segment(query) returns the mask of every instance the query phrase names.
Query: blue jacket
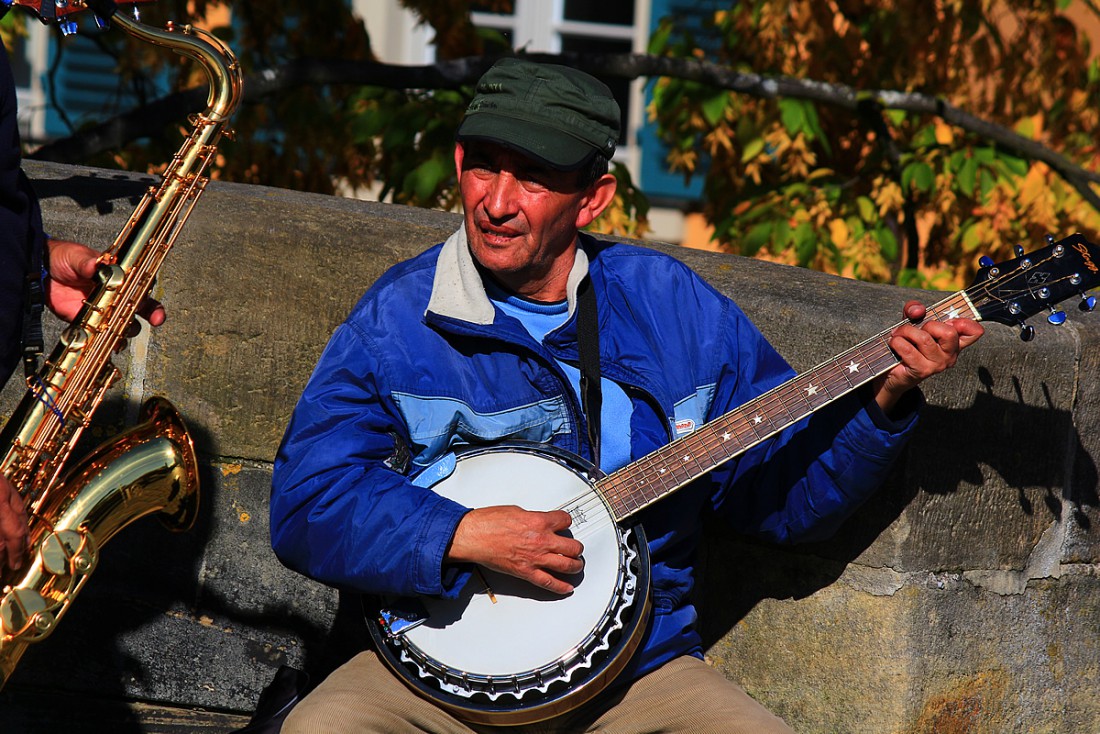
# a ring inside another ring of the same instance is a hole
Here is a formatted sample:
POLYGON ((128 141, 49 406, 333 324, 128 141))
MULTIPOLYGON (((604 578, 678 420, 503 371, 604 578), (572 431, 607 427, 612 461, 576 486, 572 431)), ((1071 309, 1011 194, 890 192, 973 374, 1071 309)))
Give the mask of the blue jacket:
MULTIPOLYGON (((466 508, 410 483, 410 477, 457 446, 516 439, 548 443, 590 459, 585 422, 577 397, 556 361, 578 363, 574 293, 586 273, 591 277, 599 308, 601 374, 623 385, 633 404, 630 429, 632 459, 647 455, 678 436, 792 377, 793 372, 739 309, 679 261, 652 250, 619 244, 607 245, 584 236, 570 279, 570 319, 538 344, 516 320, 501 313, 488 298, 460 230, 445 243, 391 269, 376 282, 332 336, 294 412, 275 462, 271 511, 272 542, 277 555, 289 567, 328 584, 361 592, 436 595, 454 593, 462 577, 443 565, 444 551, 466 508), (411 459, 408 475, 399 473, 405 455, 411 459)), ((638 676, 681 654, 703 655, 690 594, 702 515, 718 512, 738 531, 781 543, 826 537, 879 486, 915 422, 915 415, 896 425, 854 392, 638 514, 649 541, 654 618, 627 675, 638 676)))

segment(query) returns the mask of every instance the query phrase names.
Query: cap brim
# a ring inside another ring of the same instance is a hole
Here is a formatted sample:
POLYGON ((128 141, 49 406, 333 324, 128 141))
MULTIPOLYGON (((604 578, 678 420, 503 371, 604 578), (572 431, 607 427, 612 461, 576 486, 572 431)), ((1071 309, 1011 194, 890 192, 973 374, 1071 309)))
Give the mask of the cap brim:
POLYGON ((461 124, 456 135, 457 141, 478 140, 491 142, 517 151, 558 170, 568 171, 580 168, 598 151, 589 144, 551 127, 488 112, 480 112, 475 114, 468 114, 461 124))

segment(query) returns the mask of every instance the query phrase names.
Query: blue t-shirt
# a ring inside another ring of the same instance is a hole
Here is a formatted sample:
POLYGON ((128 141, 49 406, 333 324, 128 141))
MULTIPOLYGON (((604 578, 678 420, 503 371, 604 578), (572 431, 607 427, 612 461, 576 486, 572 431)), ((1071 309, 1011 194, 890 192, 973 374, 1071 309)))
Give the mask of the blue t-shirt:
MULTIPOLYGON (((604 473, 611 473, 631 461, 629 432, 621 427, 630 425, 632 407, 630 399, 619 385, 605 377, 601 377, 600 468, 604 473)), ((487 292, 493 301, 503 312, 519 321, 537 342, 542 343, 545 335, 564 324, 568 317, 568 303, 564 301, 553 303, 536 302, 505 292, 491 283, 487 285, 487 292)), ((566 374, 575 393, 580 397, 580 368, 558 360, 558 364, 566 374)))

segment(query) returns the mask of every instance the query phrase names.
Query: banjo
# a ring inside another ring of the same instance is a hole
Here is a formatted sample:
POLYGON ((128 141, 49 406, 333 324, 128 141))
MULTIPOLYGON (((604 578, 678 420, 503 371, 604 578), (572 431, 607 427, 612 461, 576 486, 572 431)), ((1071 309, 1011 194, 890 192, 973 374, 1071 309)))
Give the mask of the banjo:
MULTIPOLYGON (((600 692, 622 671, 642 639, 649 614, 649 556, 642 528, 630 519, 641 510, 899 364, 888 344, 894 326, 607 476, 582 459, 544 444, 517 443, 467 448, 448 455, 419 474, 413 482, 470 508, 513 503, 530 510, 565 509, 572 517, 569 533, 584 544, 585 570, 568 579, 576 589, 568 596, 555 595, 516 578, 477 567, 458 598, 383 598, 367 617, 378 655, 408 687, 467 722, 494 725, 516 725, 541 721, 572 710, 600 692)), ((1092 311, 1097 300, 1085 292, 1100 283, 1100 250, 1077 233, 1027 256, 1017 246, 1016 258, 996 266, 985 257, 973 285, 927 308, 926 321, 964 317, 1019 326, 1025 342, 1035 335, 1024 319, 1049 308, 1049 322, 1062 325, 1067 315, 1053 304, 1079 294, 1081 310, 1092 311)))

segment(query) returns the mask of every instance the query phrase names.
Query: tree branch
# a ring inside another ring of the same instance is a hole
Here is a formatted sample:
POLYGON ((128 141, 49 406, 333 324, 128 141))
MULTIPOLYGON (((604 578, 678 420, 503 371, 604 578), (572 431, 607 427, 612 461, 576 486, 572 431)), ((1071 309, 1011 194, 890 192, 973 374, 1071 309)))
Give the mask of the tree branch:
MULTIPOLYGON (((1051 149, 999 125, 977 117, 938 97, 892 90, 860 90, 841 84, 741 72, 706 61, 637 54, 528 54, 526 59, 571 65, 603 78, 672 77, 761 98, 795 98, 846 109, 855 115, 866 100, 874 100, 882 108, 940 117, 947 123, 990 140, 1021 157, 1046 163, 1076 189, 1095 209, 1100 210, 1100 198, 1090 184, 1100 183, 1100 174, 1083 169, 1051 149)), ((340 85, 373 86, 395 89, 457 89, 472 85, 496 59, 492 57, 469 57, 421 66, 402 66, 366 61, 303 59, 250 74, 244 84, 246 105, 302 85, 340 85)), ((63 139, 45 145, 26 157, 38 160, 73 162, 119 147, 132 140, 155 134, 165 125, 184 118, 203 103, 206 89, 194 89, 168 96, 63 139)))

